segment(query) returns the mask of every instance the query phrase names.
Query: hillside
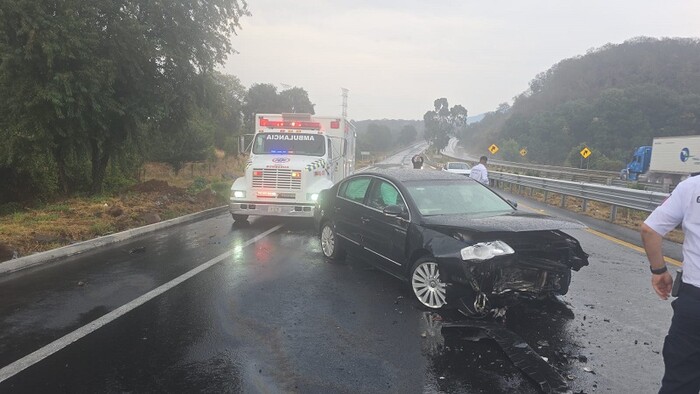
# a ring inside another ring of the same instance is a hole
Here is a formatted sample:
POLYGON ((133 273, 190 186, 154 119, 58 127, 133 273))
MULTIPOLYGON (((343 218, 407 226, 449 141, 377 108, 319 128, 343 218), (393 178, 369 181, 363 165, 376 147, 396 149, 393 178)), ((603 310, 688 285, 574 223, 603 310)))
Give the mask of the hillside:
POLYGON ((495 143, 501 148, 496 156, 500 159, 516 161, 521 160, 554 165, 578 165, 580 161, 579 151, 584 146, 591 148, 590 168, 618 170, 629 157, 634 147, 651 143, 654 136, 700 135, 700 39, 670 39, 636 38, 617 45, 609 44, 573 58, 563 60, 533 79, 528 90, 516 97, 512 106, 501 106, 498 110, 488 113, 480 122, 470 125, 460 138, 476 153, 484 152, 490 144, 495 143), (527 146, 528 156, 524 159, 517 152, 527 146))

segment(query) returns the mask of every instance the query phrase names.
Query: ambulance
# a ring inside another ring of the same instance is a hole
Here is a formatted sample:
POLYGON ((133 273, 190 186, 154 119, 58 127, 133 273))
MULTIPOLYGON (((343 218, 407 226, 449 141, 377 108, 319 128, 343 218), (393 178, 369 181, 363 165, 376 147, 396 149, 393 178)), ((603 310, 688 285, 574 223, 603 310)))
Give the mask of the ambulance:
POLYGON ((232 185, 229 208, 234 221, 246 221, 250 215, 260 216, 313 217, 317 198, 320 191, 331 187, 335 183, 354 172, 355 166, 355 150, 356 134, 354 124, 342 117, 317 116, 309 114, 256 114, 255 119, 255 132, 250 149, 250 156, 246 163, 244 176, 237 178, 232 185))

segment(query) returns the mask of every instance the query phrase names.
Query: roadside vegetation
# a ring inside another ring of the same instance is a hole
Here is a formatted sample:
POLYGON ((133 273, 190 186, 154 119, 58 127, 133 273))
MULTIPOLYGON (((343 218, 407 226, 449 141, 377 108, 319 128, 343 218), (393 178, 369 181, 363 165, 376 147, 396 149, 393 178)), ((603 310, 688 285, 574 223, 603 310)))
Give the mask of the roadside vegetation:
POLYGON ((134 179, 118 190, 91 195, 78 195, 44 203, 36 203, 28 207, 18 203, 4 204, 0 213, 0 261, 31 254, 177 217, 225 205, 228 200, 232 178, 242 174, 245 161, 240 158, 221 158, 211 163, 188 163, 179 171, 175 171, 166 163, 147 163, 143 166, 140 179, 134 179))
POLYGON ((617 45, 610 44, 589 50, 586 54, 563 60, 533 78, 527 90, 514 98, 513 104, 503 103, 477 123, 471 124, 454 131, 464 149, 475 155, 487 154, 490 144, 495 144, 500 148, 493 158, 498 160, 578 167, 582 165, 591 169, 619 171, 629 160, 634 148, 651 144, 653 137, 695 135, 700 134, 700 59, 700 40, 696 38, 667 38, 661 39, 638 37, 617 45), (593 152, 587 162, 583 162, 579 153, 586 146, 593 152), (522 148, 528 149, 524 158, 519 153, 522 148))

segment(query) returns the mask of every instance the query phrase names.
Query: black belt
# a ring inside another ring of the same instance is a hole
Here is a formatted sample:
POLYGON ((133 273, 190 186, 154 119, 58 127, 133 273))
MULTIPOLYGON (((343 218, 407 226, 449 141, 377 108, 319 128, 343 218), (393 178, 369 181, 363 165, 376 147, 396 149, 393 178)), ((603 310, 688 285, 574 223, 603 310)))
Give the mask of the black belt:
POLYGON ((679 290, 679 295, 688 296, 695 298, 700 299, 700 288, 694 286, 683 282, 679 290))

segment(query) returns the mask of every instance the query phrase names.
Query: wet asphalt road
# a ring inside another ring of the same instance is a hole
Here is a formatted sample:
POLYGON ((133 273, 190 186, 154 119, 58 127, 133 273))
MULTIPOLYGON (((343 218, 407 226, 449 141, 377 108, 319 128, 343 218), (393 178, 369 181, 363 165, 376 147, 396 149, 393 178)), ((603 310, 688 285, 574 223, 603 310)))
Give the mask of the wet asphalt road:
MULTIPOLYGON (((0 392, 434 392, 538 392, 538 386, 513 364, 500 347, 476 329, 439 327, 455 321, 458 316, 426 314, 411 297, 406 285, 352 257, 344 264, 329 264, 322 259, 318 240, 311 221, 261 218, 246 226, 234 226, 228 214, 174 228, 45 267, 0 277, 0 367, 8 366, 35 351, 134 300, 224 253, 232 254, 199 273, 0 382, 0 392), (272 233, 246 246, 254 237, 276 227, 272 233)), ((571 231, 590 255, 590 265, 573 275, 570 291, 563 299, 570 304, 566 309, 557 304, 531 305, 509 310, 504 327, 525 341, 565 378, 573 392, 657 392, 663 368, 660 352, 671 314, 670 302, 659 300, 651 289, 643 253, 584 230, 571 231)), ((572 215, 519 196, 520 209, 572 215)), ((616 229, 618 238, 634 242, 635 232, 616 229)), ((680 248, 671 244, 666 255, 677 258, 680 248)), ((592 229, 606 224, 589 221, 592 229)))

